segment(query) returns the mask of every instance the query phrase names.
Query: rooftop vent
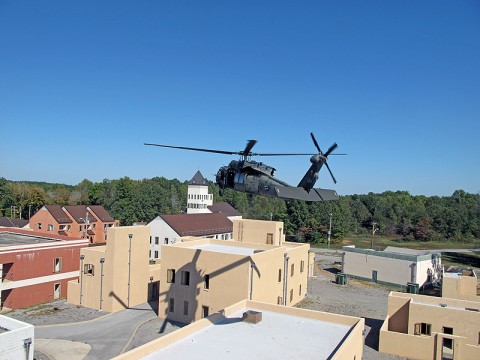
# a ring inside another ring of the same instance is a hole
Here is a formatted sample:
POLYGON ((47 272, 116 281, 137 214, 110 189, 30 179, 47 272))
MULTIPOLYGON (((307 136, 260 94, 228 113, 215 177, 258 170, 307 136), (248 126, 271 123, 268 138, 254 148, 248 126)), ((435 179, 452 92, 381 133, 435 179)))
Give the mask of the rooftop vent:
POLYGON ((256 324, 260 322, 262 319, 262 313, 257 311, 249 310, 243 313, 243 321, 247 322, 248 323, 256 324))

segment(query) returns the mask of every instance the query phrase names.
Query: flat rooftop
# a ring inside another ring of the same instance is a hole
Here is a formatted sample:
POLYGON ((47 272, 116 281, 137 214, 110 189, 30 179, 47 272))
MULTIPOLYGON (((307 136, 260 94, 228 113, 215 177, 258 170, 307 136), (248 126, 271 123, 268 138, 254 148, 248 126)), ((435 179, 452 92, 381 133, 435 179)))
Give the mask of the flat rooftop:
POLYGON ((33 236, 12 233, 4 232, 0 232, 0 247, 5 246, 32 244, 55 242, 56 240, 31 235, 33 236))
POLYGON ((245 247, 234 246, 230 245, 210 244, 203 244, 197 245, 193 244, 188 248, 207 251, 223 253, 241 255, 249 256, 254 254, 257 248, 245 247))
POLYGON ((193 356, 197 359, 222 359, 226 358, 230 360, 259 359, 282 359, 286 358, 295 359, 328 359, 347 336, 352 326, 264 310, 248 307, 234 313, 230 316, 206 327, 156 351, 142 358, 151 360, 156 359, 182 360, 193 356), (262 319, 258 324, 253 324, 242 321, 242 315, 246 310, 261 311, 262 319))

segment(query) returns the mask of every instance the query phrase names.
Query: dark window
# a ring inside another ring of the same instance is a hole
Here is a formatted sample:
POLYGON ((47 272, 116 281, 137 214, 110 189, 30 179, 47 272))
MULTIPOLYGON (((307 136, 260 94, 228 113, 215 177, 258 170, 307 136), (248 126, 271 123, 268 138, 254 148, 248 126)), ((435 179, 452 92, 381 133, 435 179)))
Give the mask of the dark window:
POLYGON ((154 256, 157 260, 159 256, 158 251, 154 251, 154 256))
POLYGON ((278 274, 278 282, 281 282, 282 280, 282 271, 283 270, 279 269, 278 274))
POLYGON ((159 237, 155 237, 155 244, 157 244, 158 246, 159 242, 159 237))
POLYGON ((209 289, 209 274, 206 274, 205 277, 204 289, 209 289))
POLYGON ((202 317, 205 318, 209 316, 209 307, 207 306, 202 306, 202 317))
POLYGON ((294 301, 293 300, 293 289, 291 289, 290 292, 290 302, 294 301))
POLYGON ((175 283, 175 270, 173 269, 168 269, 167 272, 167 283, 175 283))
POLYGON ((183 314, 184 316, 188 316, 188 311, 189 303, 188 301, 184 301, 184 305, 183 314))
POLYGON ((172 313, 174 312, 174 298, 170 298, 169 301, 169 312, 172 313))
POLYGON ((168 243, 168 238, 165 238, 164 240, 164 244, 168 244, 169 242, 168 243))
POLYGON ((182 271, 181 284, 182 285, 189 285, 190 276, 190 272, 188 271, 182 271))
POLYGON ((84 274, 91 275, 93 276, 94 274, 94 265, 92 264, 85 264, 84 267, 84 274))
POLYGON ((292 262, 291 267, 291 275, 293 278, 294 274, 294 265, 292 262))
POLYGON ((300 266, 300 273, 303 273, 304 269, 304 262, 302 259, 300 266))
POLYGON ((431 324, 423 323, 417 323, 415 324, 414 333, 416 335, 431 335, 431 324))

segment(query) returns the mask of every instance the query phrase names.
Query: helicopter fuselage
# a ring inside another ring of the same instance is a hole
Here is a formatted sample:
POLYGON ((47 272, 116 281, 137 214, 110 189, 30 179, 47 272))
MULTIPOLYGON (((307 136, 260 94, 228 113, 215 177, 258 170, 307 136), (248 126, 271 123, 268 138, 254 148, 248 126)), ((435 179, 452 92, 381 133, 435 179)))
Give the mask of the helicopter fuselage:
POLYGON ((243 160, 239 161, 232 160, 228 166, 224 166, 219 169, 216 176, 216 182, 219 186, 221 190, 230 189, 251 194, 254 194, 271 197, 277 197, 276 187, 291 186, 286 183, 274 177, 275 168, 259 162, 243 160))

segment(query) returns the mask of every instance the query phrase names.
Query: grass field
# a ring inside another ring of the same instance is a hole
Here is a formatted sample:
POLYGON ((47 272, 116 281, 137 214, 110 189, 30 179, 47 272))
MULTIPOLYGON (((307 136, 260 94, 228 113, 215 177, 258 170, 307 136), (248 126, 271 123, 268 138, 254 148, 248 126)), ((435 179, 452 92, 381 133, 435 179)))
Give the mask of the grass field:
MULTIPOLYGON (((480 242, 472 243, 450 242, 418 242, 404 241, 398 238, 375 236, 373 240, 373 248, 376 250, 383 250, 388 246, 402 247, 407 248, 421 250, 444 249, 480 249, 480 242)), ((329 244, 331 249, 340 249, 344 246, 349 245, 354 245, 358 248, 371 248, 372 237, 363 235, 361 236, 350 236, 339 242, 329 244)), ((327 248, 327 244, 314 244, 313 247, 327 248)))

